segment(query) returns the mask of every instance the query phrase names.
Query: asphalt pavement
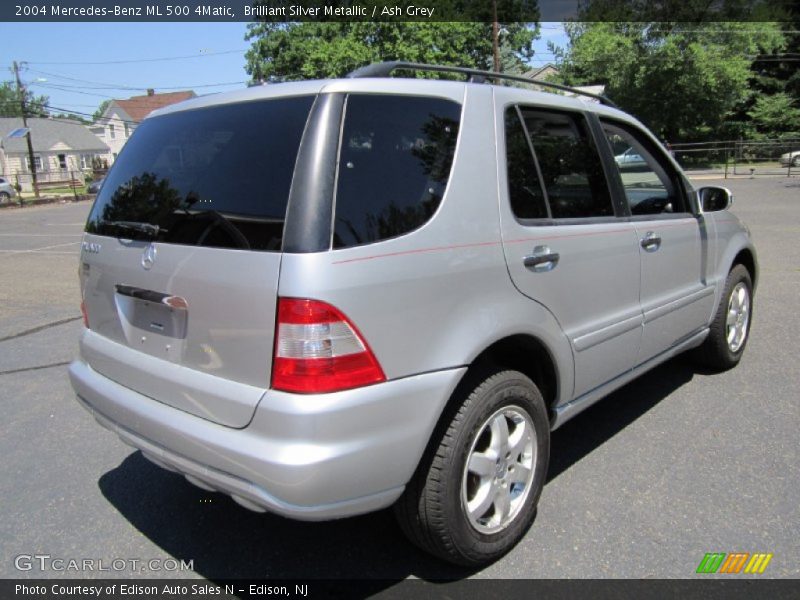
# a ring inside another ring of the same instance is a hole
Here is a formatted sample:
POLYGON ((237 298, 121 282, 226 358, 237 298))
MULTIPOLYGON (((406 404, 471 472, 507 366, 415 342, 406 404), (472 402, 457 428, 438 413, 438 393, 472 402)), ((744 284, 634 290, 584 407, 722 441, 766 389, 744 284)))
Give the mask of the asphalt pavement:
POLYGON ((77 274, 81 230, 90 206, 85 202, 0 211, 0 398, 4 416, 0 423, 0 577, 170 577, 218 579, 235 577, 310 578, 381 578, 383 589, 407 578, 692 578, 705 552, 766 552, 774 555, 762 578, 800 577, 800 477, 798 447, 800 424, 800 311, 800 178, 704 180, 703 185, 728 185, 737 196, 733 211, 749 223, 762 267, 749 346, 738 368, 718 375, 699 370, 681 356, 619 390, 554 433, 550 473, 533 526, 519 546, 498 562, 482 570, 463 570, 443 564, 408 544, 388 511, 329 523, 302 523, 248 511, 220 495, 202 491, 175 474, 161 470, 96 423, 75 401, 66 376, 66 364, 74 357, 81 328, 77 274), (100 573, 37 567, 21 571, 18 557, 38 554, 69 560, 126 561, 124 568, 100 573), (193 566, 188 571, 170 570, 182 561, 193 566))

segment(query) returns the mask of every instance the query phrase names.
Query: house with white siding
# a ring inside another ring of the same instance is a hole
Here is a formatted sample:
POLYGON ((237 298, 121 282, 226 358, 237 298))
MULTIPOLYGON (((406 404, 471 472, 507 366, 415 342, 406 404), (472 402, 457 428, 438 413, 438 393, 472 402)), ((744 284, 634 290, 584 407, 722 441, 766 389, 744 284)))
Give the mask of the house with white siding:
MULTIPOLYGON (((30 133, 38 182, 44 187, 65 185, 75 181, 83 183, 86 175, 92 173, 94 159, 109 152, 109 147, 80 122, 61 119, 39 118, 30 117, 26 120, 30 133)), ((0 119, 0 175, 7 178, 13 185, 19 183, 24 191, 32 191, 32 181, 30 160, 26 137, 6 137, 14 130, 23 127, 22 117, 5 117, 0 119)))
POLYGON ((194 91, 184 91, 165 93, 157 93, 152 89, 148 89, 146 95, 132 97, 127 99, 115 99, 110 102, 92 129, 109 148, 109 153, 105 158, 109 165, 112 164, 137 125, 154 110, 192 98, 197 97, 194 91))

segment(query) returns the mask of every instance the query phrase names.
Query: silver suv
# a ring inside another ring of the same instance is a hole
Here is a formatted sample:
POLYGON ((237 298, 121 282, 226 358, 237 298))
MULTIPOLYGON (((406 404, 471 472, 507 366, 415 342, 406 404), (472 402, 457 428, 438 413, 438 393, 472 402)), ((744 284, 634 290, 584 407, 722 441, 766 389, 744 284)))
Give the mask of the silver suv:
POLYGON ((693 189, 673 159, 639 122, 604 101, 484 83, 513 78, 471 70, 385 62, 355 72, 347 79, 274 84, 196 99, 155 112, 138 127, 108 175, 88 218, 79 267, 85 330, 69 375, 80 402, 102 424, 160 466, 178 472, 200 488, 223 492, 245 507, 308 521, 340 518, 394 506, 402 528, 417 545, 456 564, 482 564, 500 557, 522 537, 533 519, 548 467, 550 432, 613 390, 677 354, 696 347, 705 362, 721 370, 737 365, 747 343, 758 264, 748 229, 727 209, 733 199, 725 188, 693 189), (393 68, 455 71, 468 81, 389 78, 393 68), (614 158, 626 153, 640 157, 629 165, 614 158))

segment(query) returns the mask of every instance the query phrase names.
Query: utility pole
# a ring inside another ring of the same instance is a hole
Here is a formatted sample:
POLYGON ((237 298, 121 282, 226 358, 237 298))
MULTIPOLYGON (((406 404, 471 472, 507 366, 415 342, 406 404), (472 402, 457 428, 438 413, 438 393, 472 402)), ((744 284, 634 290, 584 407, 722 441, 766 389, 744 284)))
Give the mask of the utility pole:
POLYGON ((499 25, 497 15, 497 0, 493 0, 492 3, 493 14, 492 31, 493 57, 493 66, 495 72, 501 72, 501 65, 499 47, 499 25))
POLYGON ((37 174, 33 148, 31 137, 31 131, 27 123, 25 99, 24 87, 23 87, 20 79, 18 62, 14 61, 13 64, 17 88, 17 92, 20 104, 23 126, 24 128, 28 129, 26 136, 29 160, 32 178, 32 184, 34 192, 36 198, 39 198, 39 191, 37 174))

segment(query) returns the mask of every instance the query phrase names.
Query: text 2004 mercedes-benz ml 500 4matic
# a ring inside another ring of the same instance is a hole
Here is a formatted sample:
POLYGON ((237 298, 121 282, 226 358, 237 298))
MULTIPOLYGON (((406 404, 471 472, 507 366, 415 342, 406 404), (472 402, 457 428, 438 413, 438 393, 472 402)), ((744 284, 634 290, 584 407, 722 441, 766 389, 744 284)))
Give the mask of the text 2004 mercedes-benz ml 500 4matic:
POLYGON ((410 540, 441 558, 460 564, 486 564, 511 549, 531 525, 548 468, 551 431, 610 392, 678 353, 696 349, 697 358, 720 371, 737 365, 747 344, 759 268, 748 229, 728 210, 733 198, 724 187, 693 188, 671 156, 641 124, 600 97, 584 99, 502 85, 508 76, 440 66, 384 63, 362 68, 344 79, 273 84, 199 98, 156 111, 139 126, 107 176, 88 218, 79 268, 85 330, 69 376, 80 402, 102 424, 153 461, 205 489, 223 492, 245 507, 304 520, 336 519, 392 506, 410 540), (389 77, 399 68, 461 72, 466 81, 389 77), (640 157, 633 163, 614 160, 627 152, 640 157))

